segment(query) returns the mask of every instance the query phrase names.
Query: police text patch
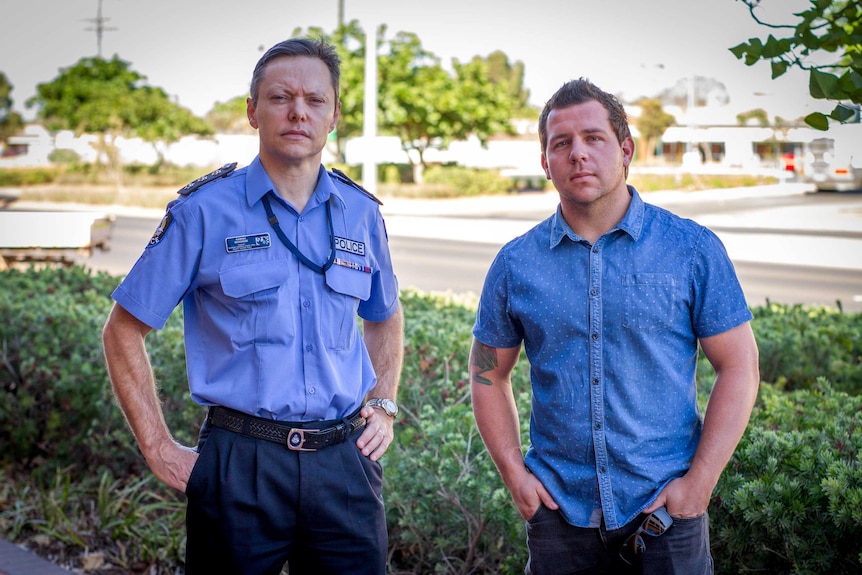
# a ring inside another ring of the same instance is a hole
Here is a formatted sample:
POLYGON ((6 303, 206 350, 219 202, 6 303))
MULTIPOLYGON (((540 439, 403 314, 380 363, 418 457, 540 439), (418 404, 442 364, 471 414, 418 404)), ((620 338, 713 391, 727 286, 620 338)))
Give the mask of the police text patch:
POLYGON ((337 237, 334 238, 336 251, 337 250, 343 251, 358 255, 365 256, 365 243, 345 238, 337 237))
POLYGON ((268 232, 248 235, 225 238, 225 244, 227 253, 234 253, 257 249, 269 248, 271 244, 270 235, 268 232))

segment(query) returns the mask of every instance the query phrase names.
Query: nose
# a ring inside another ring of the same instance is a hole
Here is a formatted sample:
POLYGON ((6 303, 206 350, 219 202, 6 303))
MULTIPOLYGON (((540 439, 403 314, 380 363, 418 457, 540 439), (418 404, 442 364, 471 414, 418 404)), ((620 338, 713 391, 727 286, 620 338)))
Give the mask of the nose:
POLYGON ((288 110, 288 119, 291 121, 296 121, 304 119, 306 114, 305 105, 301 98, 295 98, 291 103, 288 110))
POLYGON ((586 158, 586 148, 582 143, 577 140, 572 142, 570 150, 569 158, 572 163, 579 161, 584 161, 586 158))

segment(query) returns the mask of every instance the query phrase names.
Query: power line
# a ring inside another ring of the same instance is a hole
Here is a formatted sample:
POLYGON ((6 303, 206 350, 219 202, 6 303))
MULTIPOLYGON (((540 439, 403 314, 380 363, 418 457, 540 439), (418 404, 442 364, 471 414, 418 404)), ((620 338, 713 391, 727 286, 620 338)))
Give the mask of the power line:
POLYGON ((118 28, 105 26, 105 24, 110 18, 103 17, 102 12, 102 6, 103 0, 98 0, 98 5, 97 16, 94 18, 85 20, 93 23, 94 27, 85 28, 86 31, 95 31, 97 38, 97 56, 102 59, 102 45, 103 33, 107 31, 116 31, 118 28))

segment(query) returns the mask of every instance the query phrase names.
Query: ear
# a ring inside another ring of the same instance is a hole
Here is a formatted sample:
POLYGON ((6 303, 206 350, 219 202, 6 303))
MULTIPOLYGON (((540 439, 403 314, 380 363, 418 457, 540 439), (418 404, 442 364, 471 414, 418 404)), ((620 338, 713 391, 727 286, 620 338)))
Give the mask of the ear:
POLYGON ((548 168, 548 165, 546 157, 544 153, 542 153, 541 156, 541 164, 547 180, 552 180, 551 175, 548 168))
POLYGON ((332 121, 329 127, 329 131, 330 133, 336 128, 339 117, 340 117, 341 103, 339 100, 336 104, 332 121))
POLYGON ((630 136, 622 142, 621 147, 623 155, 623 167, 628 168, 632 162, 635 151, 635 145, 633 140, 630 136))
POLYGON ((253 102, 251 98, 247 98, 247 115, 249 123, 253 129, 258 129, 258 126, 256 118, 256 110, 253 102))

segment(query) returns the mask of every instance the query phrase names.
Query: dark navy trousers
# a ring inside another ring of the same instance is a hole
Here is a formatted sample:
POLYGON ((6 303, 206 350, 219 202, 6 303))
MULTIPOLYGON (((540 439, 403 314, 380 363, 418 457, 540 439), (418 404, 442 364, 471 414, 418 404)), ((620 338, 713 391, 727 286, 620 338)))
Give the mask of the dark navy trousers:
POLYGON ((295 452, 280 444, 244 436, 224 429, 211 427, 207 421, 201 433, 200 455, 188 483, 186 524, 187 528, 186 575, 210 575, 217 573, 236 575, 278 575, 287 561, 291 575, 359 574, 382 575, 386 569, 388 539, 382 496, 382 468, 359 451, 355 443, 363 429, 358 429, 345 442, 313 452, 295 452))

